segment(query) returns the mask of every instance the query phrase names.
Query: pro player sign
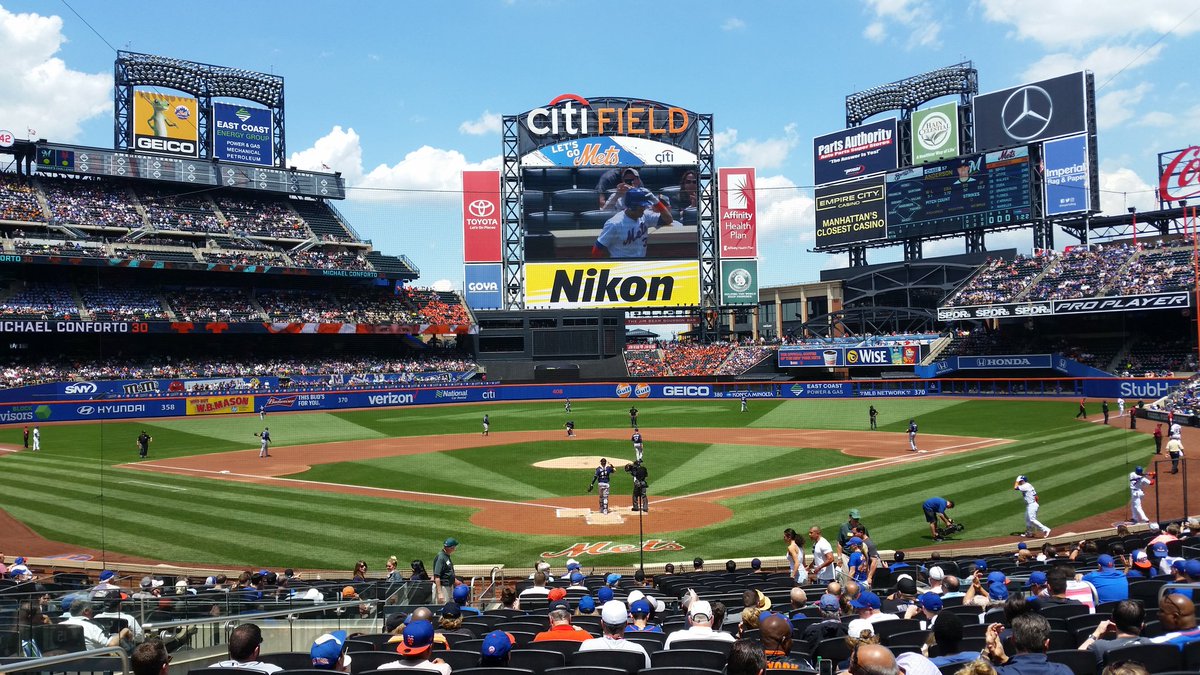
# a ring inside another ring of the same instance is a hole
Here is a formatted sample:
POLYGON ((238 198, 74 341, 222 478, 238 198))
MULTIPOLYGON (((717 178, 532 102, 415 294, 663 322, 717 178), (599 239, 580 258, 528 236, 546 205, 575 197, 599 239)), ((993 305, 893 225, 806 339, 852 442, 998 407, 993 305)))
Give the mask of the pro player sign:
POLYGON ((720 258, 757 258, 755 172, 754 168, 723 168, 718 170, 720 208, 719 212, 720 258))

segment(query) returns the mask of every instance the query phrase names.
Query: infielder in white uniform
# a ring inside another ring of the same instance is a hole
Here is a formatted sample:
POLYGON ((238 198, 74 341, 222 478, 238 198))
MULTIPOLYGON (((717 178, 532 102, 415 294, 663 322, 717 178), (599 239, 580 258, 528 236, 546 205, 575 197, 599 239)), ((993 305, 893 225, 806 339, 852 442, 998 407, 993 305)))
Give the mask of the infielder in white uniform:
POLYGON ((1178 422, 1173 422, 1169 428, 1169 439, 1177 439, 1181 440, 1181 426, 1178 422))
POLYGON ((1122 418, 1125 414, 1125 407, 1126 403, 1124 399, 1119 397, 1117 400, 1118 408, 1118 416, 1122 418))
POLYGON ((1038 521, 1037 516, 1040 506, 1036 489, 1028 481, 1026 476, 1020 474, 1016 479, 1013 489, 1021 492, 1026 505, 1025 518, 1026 526, 1024 536, 1029 537, 1033 536, 1035 527, 1042 532, 1043 539, 1050 535, 1051 529, 1038 521))
POLYGON ((1144 494, 1143 488, 1154 484, 1155 473, 1146 474, 1142 466, 1136 466, 1134 471, 1129 474, 1128 478, 1131 497, 1131 520, 1135 523, 1145 523, 1150 521, 1142 508, 1142 501, 1144 494))
POLYGON ((32 451, 40 451, 40 429, 38 426, 34 426, 32 433, 32 451))
POLYGON ((663 201, 644 188, 636 187, 628 190, 624 197, 626 208, 606 222, 592 249, 592 258, 645 258, 650 228, 658 229, 674 222, 669 209, 663 201), (653 212, 647 212, 647 208, 653 208, 653 212))

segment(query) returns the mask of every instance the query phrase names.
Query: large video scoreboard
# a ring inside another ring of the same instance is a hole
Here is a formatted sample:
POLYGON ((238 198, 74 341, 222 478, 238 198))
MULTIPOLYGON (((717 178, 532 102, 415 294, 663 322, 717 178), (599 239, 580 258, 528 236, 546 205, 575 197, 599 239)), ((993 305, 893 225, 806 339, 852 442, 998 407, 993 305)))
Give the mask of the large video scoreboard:
POLYGON ((977 155, 970 155, 927 165, 913 167, 888 174, 886 178, 887 236, 893 238, 934 235, 1030 221, 1032 192, 1030 158, 1027 146, 977 155))

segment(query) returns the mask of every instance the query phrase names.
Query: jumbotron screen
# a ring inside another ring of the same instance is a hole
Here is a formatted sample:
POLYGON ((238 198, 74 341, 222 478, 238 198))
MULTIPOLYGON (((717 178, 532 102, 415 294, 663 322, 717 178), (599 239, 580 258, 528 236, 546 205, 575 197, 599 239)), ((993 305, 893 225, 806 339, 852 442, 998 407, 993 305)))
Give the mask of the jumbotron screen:
POLYGON ((984 154, 970 155, 889 173, 886 178, 886 220, 887 238, 894 239, 952 233, 975 229, 1030 221, 1032 192, 1030 159, 1028 147, 1019 147, 984 154))
POLYGON ((618 166, 609 168, 525 167, 522 172, 526 262, 579 261, 597 258, 631 258, 661 260, 698 259, 698 173, 695 165, 661 165, 657 166, 618 166), (646 188, 656 196, 664 196, 670 205, 671 223, 664 216, 647 207, 642 222, 632 220, 626 215, 624 194, 634 187, 646 188))

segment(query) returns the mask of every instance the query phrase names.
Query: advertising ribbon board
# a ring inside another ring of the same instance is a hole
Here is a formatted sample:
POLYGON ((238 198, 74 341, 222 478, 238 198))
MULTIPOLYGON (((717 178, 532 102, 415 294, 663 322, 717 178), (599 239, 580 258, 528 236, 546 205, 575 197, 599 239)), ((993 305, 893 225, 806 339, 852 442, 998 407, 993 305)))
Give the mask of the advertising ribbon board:
POLYGON ((720 168, 718 174, 720 207, 719 212, 720 258, 757 258, 755 172, 754 168, 720 168))
POLYGON ((211 415, 244 413, 255 412, 255 399, 254 395, 234 394, 235 395, 196 397, 187 397, 185 405, 186 415, 211 415))
POLYGON ((220 160, 265 166, 274 166, 271 110, 250 106, 225 104, 227 103, 213 103, 213 126, 212 130, 213 156, 220 160))
POLYGON ((464 263, 498 263, 502 261, 502 234, 499 180, 499 171, 464 171, 462 175, 463 179, 463 225, 464 263))
POLYGON ((958 116, 958 103, 952 101, 926 109, 914 111, 911 119, 912 131, 911 138, 912 164, 918 165, 958 156, 960 152, 958 116))
POLYGON ((140 152, 160 154, 178 157, 197 157, 199 153, 197 99, 186 96, 167 95, 149 91, 139 90, 134 92, 132 123, 134 134, 135 149, 140 152))
POLYGON ((700 296, 700 274, 698 262, 694 260, 674 261, 654 261, 638 260, 626 261, 595 260, 586 262, 526 263, 526 303, 528 307, 549 308, 641 308, 698 305, 700 296))

